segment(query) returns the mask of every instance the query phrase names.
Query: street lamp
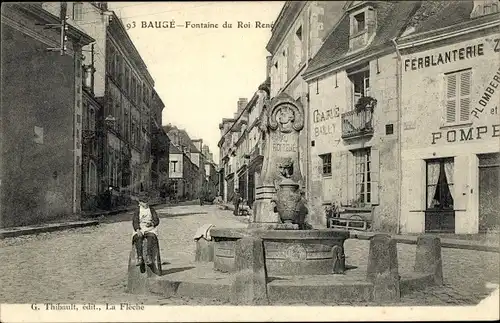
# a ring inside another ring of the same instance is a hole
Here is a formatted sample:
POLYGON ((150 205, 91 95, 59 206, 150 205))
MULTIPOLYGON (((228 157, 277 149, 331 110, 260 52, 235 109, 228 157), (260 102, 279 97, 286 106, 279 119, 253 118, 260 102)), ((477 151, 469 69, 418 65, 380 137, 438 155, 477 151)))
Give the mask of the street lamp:
POLYGON ((107 174, 106 177, 107 178, 105 191, 111 192, 110 191, 110 186, 113 184, 109 182, 109 163, 111 162, 109 158, 109 151, 107 135, 108 131, 109 128, 113 128, 116 122, 116 120, 112 115, 108 115, 104 120, 105 125, 105 129, 102 129, 103 136, 102 138, 103 150, 104 155, 102 159, 102 170, 107 174))
POLYGON ((115 119, 112 115, 108 115, 105 119, 106 120, 104 120, 107 127, 110 128, 114 127, 114 126, 116 122, 116 117, 115 119))
POLYGON ((84 65, 82 66, 84 74, 84 85, 85 87, 93 92, 93 76, 95 71, 96 71, 93 65, 89 64, 90 65, 84 65))

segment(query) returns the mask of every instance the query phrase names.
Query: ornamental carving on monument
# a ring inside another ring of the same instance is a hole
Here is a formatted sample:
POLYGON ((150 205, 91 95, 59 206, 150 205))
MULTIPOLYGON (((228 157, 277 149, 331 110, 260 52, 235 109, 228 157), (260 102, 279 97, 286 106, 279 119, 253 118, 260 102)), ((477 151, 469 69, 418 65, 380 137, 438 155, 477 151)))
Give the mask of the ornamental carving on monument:
POLYGON ((269 127, 272 130, 278 130, 283 133, 290 133, 294 131, 299 131, 303 129, 304 123, 304 119, 302 113, 297 106, 293 101, 286 98, 280 98, 278 102, 274 106, 270 114, 269 127))

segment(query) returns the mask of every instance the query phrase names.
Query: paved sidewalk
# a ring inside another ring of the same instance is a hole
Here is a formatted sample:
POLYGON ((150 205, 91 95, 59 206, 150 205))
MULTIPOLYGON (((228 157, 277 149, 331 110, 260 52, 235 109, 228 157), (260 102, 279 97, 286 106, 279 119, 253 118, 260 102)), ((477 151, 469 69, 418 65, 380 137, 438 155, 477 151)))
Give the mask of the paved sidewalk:
MULTIPOLYGON (((461 239, 441 238, 441 246, 444 248, 450 248, 483 251, 493 252, 500 253, 500 246, 491 241, 491 243, 487 242, 470 240, 461 239)), ((418 237, 414 235, 391 235, 398 243, 411 244, 416 244, 418 237)), ((368 240, 378 232, 351 231, 351 238, 363 240, 368 240)))
POLYGON ((0 239, 40 233, 50 232, 64 230, 68 229, 99 225, 99 221, 95 220, 90 220, 88 221, 76 221, 60 223, 52 223, 39 225, 16 227, 6 228, 0 229, 0 239))
MULTIPOLYGON (((57 231, 98 225, 101 222, 95 218, 111 216, 129 212, 137 208, 134 206, 132 207, 122 208, 109 211, 105 211, 89 213, 83 213, 80 217, 81 220, 75 221, 64 221, 56 223, 46 223, 34 225, 4 228, 0 229, 0 239, 15 237, 26 235, 57 231), (94 219, 92 220, 82 220, 84 219, 94 219)), ((170 203, 151 204, 157 208, 184 206, 193 205, 199 203, 196 199, 191 201, 184 201, 176 204, 170 203)))
MULTIPOLYGON (((477 240, 463 239, 445 238, 441 237, 441 246, 444 248, 450 248, 470 250, 483 251, 493 252, 500 253, 500 246, 498 242, 498 235, 495 239, 491 239, 491 241, 479 241, 477 240)), ((395 240, 396 238, 397 243, 410 244, 416 244, 419 235, 396 235, 390 234, 395 240)), ((362 240, 368 240, 379 232, 374 232, 350 230, 351 238, 362 240)), ((225 203, 220 205, 220 208, 228 210, 234 210, 234 205, 225 203)))

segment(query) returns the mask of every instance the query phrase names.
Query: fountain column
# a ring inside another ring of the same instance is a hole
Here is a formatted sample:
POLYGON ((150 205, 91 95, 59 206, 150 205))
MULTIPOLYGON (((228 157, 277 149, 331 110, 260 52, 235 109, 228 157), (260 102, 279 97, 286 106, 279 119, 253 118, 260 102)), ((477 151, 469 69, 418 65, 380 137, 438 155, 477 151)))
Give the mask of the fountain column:
POLYGON ((299 161, 299 134, 304 126, 304 115, 302 105, 286 93, 281 93, 272 100, 265 103, 261 119, 260 129, 264 137, 263 158, 263 164, 260 179, 260 183, 257 184, 255 201, 253 207, 253 223, 249 225, 252 227, 266 227, 270 228, 281 222, 278 213, 274 212, 275 203, 272 202, 276 197, 277 190, 281 181, 286 177, 282 174, 285 168, 290 174, 290 179, 302 186, 303 181, 299 161))

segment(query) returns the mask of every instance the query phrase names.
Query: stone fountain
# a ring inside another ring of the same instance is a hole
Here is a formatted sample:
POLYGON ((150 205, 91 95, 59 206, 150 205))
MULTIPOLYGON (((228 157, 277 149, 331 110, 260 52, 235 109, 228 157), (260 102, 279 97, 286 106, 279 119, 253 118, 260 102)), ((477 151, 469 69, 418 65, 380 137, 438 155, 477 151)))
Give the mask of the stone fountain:
MULTIPOLYGON (((144 273, 138 266, 128 265, 128 292, 133 293, 148 293, 170 297, 189 297, 217 299, 239 305, 264 305, 277 302, 374 302, 398 301, 401 295, 426 286, 443 284, 440 240, 436 237, 423 236, 418 238, 414 269, 398 268, 397 241, 389 235, 377 234, 370 239, 369 250, 357 250, 357 266, 346 268, 344 250, 345 239, 358 237, 346 230, 314 229, 304 223, 303 181, 299 161, 299 134, 304 125, 303 107, 286 94, 280 94, 270 102, 266 102, 261 120, 260 129, 264 138, 264 157, 260 183, 258 183, 252 223, 242 229, 212 227, 208 225, 201 227, 195 235, 196 253, 194 259, 173 259, 163 263, 158 271, 147 267, 144 273)), ((129 264, 133 263, 135 252, 132 248, 129 264)))
POLYGON ((261 180, 256 189, 256 200, 253 207, 253 220, 246 229, 213 229, 210 234, 214 240, 214 269, 231 273, 234 269, 234 256, 235 242, 244 237, 257 237, 263 240, 268 275, 326 275, 334 273, 341 273, 345 270, 344 241, 350 236, 347 230, 317 229, 305 230, 304 215, 300 214, 304 201, 302 194, 303 179, 299 162, 299 134, 304 126, 303 107, 287 94, 281 93, 270 102, 265 103, 259 128, 264 138, 263 161, 261 180))

